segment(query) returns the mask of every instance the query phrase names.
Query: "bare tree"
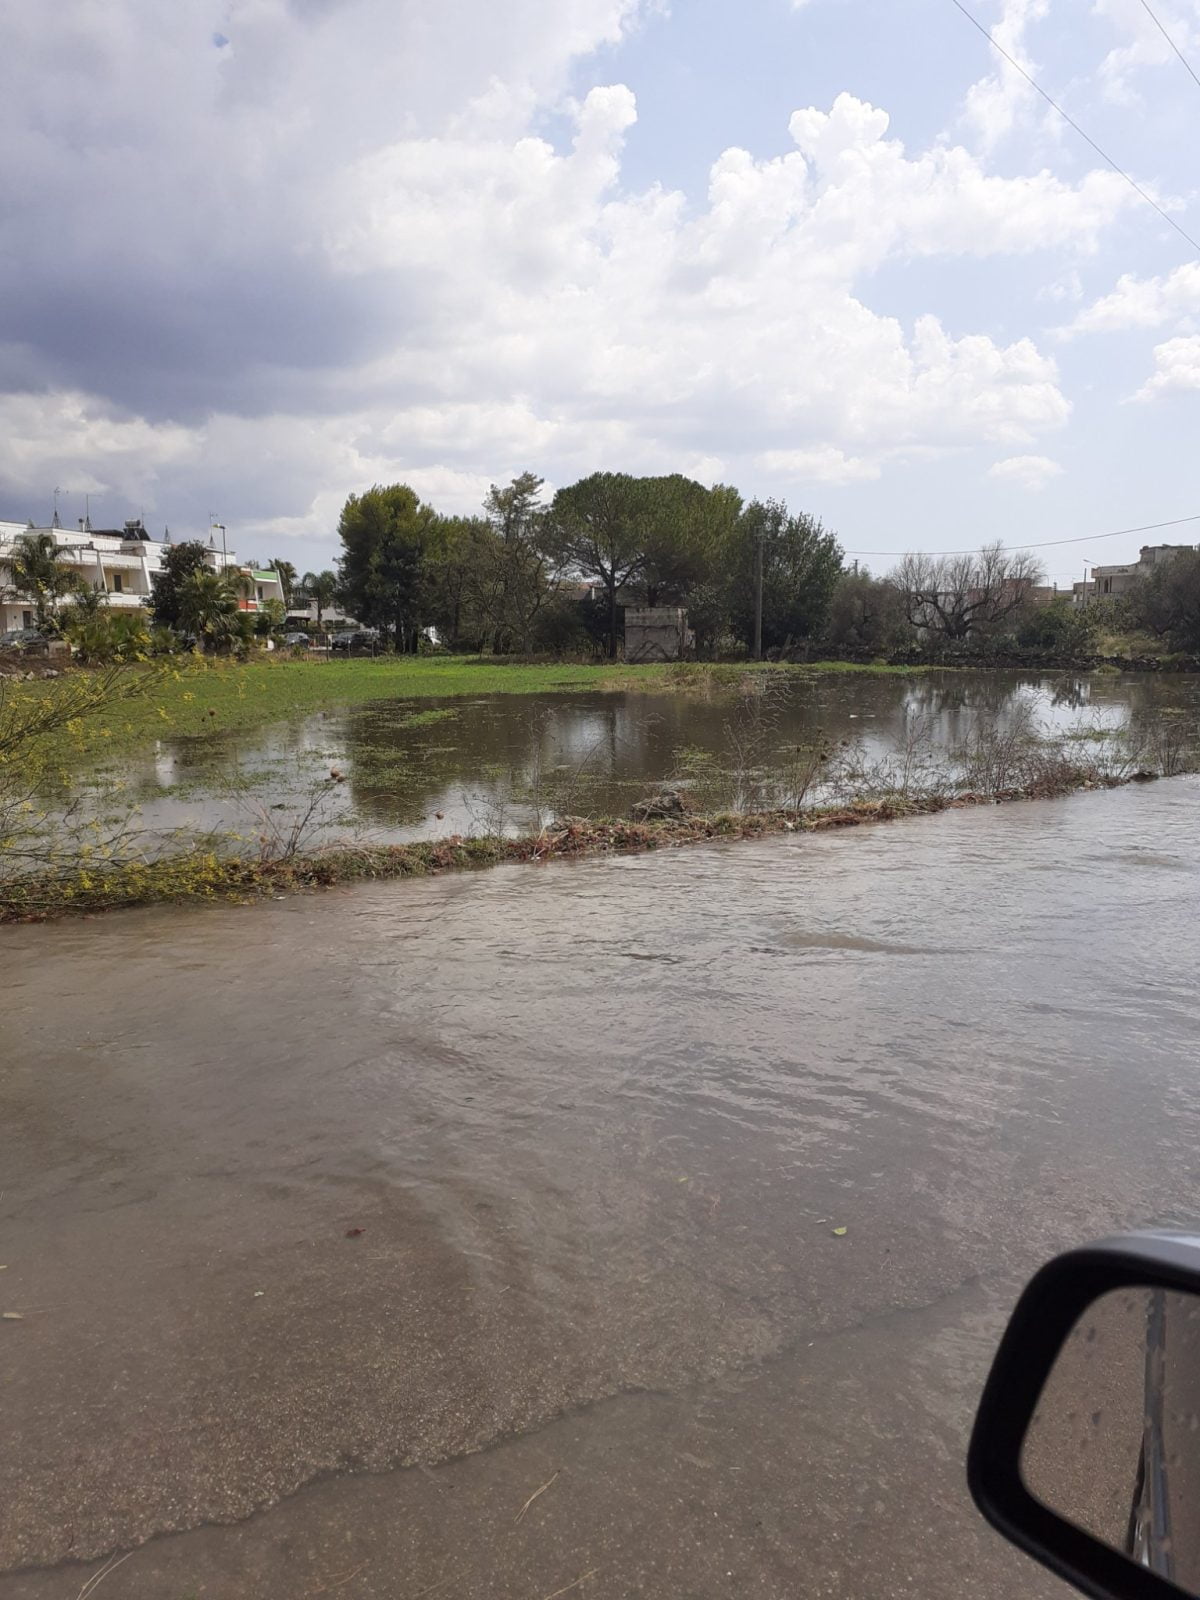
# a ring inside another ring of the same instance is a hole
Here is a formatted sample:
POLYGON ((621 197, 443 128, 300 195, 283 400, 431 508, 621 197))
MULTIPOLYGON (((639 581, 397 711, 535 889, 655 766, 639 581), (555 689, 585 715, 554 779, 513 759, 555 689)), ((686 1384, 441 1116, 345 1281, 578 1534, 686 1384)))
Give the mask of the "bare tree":
POLYGON ((903 598, 909 623, 960 644, 973 634, 989 632, 1025 602, 1032 587, 1042 581, 1045 574, 1037 557, 1028 552, 1007 552, 999 540, 975 553, 937 557, 912 552, 904 557, 892 577, 903 598))

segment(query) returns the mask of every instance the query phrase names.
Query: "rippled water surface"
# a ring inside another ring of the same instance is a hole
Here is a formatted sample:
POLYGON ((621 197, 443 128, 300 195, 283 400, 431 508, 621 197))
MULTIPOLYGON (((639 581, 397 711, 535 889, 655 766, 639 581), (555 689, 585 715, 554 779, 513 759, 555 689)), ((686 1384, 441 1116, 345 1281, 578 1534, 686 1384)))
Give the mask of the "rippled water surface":
POLYGON ((985 1532, 964 1499, 960 1470, 970 1412, 1006 1308, 1023 1277, 1053 1249, 1126 1225, 1200 1222, 1197 937, 1200 782, 1185 780, 914 820, 871 829, 371 887, 242 910, 136 913, 71 927, 4 929, 0 1149, 1 1299, 24 1316, 0 1340, 5 1437, 0 1480, 0 1597, 74 1595, 87 1574, 56 1567, 152 1540, 122 1567, 123 1595, 314 1593, 362 1561, 352 1594, 544 1595, 594 1567, 593 1595, 923 1595, 986 1595, 1059 1593, 985 1532), (516 1524, 530 1493, 554 1482, 516 1524))

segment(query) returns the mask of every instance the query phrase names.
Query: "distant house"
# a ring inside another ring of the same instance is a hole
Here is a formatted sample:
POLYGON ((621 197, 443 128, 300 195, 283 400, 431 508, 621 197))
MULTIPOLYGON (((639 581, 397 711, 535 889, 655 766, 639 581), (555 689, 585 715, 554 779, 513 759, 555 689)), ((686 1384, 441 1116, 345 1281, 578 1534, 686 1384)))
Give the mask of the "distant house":
MULTIPOLYGON (((60 561, 76 570, 85 584, 104 595, 107 606, 119 610, 136 610, 150 604, 155 576, 162 570, 164 553, 170 546, 169 537, 154 539, 139 518, 126 521, 122 529, 96 529, 84 518, 75 529, 0 521, 0 631, 33 627, 35 615, 34 598, 13 588, 9 559, 15 542, 26 535, 48 535, 54 543, 60 561)), ((205 561, 210 570, 242 574, 248 581, 249 593, 239 598, 239 608, 256 612, 266 599, 284 597, 278 573, 239 566, 233 552, 218 549, 210 536, 205 561)))
MULTIPOLYGON (((304 602, 302 593, 293 595, 293 599, 287 613, 286 625, 290 628, 307 631, 318 627, 317 605, 315 601, 304 602)), ((336 602, 321 607, 320 627, 328 631, 336 631, 357 626, 357 619, 353 618, 336 602)))
POLYGON ((232 570, 249 580, 250 594, 239 594, 238 609, 249 611, 259 611, 265 601, 276 600, 285 604, 284 589, 279 574, 273 569, 258 570, 247 567, 231 567, 232 570))
POLYGON ((1165 544, 1156 546, 1142 546, 1137 562, 1094 566, 1091 580, 1073 585, 1077 604, 1086 604, 1092 598, 1116 597, 1128 593, 1138 581, 1146 576, 1158 565, 1183 552, 1192 550, 1194 546, 1165 544))

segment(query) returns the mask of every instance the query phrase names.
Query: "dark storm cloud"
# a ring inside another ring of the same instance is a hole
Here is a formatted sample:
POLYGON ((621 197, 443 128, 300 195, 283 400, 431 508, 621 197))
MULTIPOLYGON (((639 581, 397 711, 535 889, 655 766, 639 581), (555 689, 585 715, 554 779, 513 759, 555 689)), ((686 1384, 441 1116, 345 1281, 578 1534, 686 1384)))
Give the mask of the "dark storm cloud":
POLYGON ((389 351, 413 332, 420 316, 420 297, 393 277, 346 278, 281 258, 250 273, 235 268, 191 272, 167 280, 146 271, 143 263, 98 252, 87 275, 12 271, 9 282, 0 281, 0 381, 5 387, 60 386, 97 394, 152 419, 196 420, 214 409, 259 414, 294 407, 300 398, 305 409, 346 402, 344 373, 389 351), (4 344, 14 352, 5 360, 4 344))

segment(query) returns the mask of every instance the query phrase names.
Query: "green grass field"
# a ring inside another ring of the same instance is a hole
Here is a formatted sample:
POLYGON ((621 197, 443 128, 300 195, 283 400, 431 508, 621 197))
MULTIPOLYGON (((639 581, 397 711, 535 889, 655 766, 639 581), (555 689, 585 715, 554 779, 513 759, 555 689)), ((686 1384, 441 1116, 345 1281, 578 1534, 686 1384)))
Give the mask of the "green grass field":
MULTIPOLYGON (((111 704, 52 736, 47 755, 69 766, 93 756, 110 757, 141 748, 168 732, 175 737, 263 725, 324 707, 390 698, 469 697, 490 694, 532 695, 571 691, 707 692, 732 687, 749 672, 907 672, 913 669, 835 663, 780 667, 692 664, 526 664, 475 658, 433 657, 326 661, 260 658, 247 663, 193 661, 161 667, 129 668, 124 688, 111 704)), ((54 692, 54 682, 9 685, 10 702, 54 692)))

